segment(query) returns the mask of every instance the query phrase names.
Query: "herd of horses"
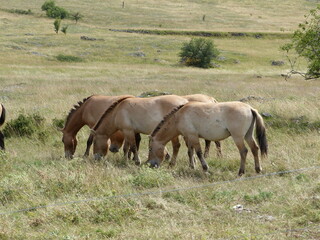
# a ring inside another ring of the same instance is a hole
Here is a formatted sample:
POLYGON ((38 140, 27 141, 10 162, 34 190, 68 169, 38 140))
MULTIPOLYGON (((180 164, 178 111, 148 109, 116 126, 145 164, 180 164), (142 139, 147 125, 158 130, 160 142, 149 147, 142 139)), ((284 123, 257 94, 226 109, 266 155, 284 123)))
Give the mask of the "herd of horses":
POLYGON ((189 162, 190 168, 195 168, 194 150, 205 172, 209 169, 205 159, 209 155, 210 142, 214 140, 217 150, 217 156, 222 157, 220 141, 231 136, 239 151, 241 160, 239 176, 245 174, 245 164, 248 150, 245 143, 249 146, 254 157, 255 169, 258 174, 262 170, 259 158, 259 148, 263 158, 267 155, 268 147, 265 128, 263 119, 257 111, 249 105, 241 102, 218 102, 212 97, 201 94, 194 94, 185 96, 167 95, 145 98, 136 97, 131 95, 111 96, 93 95, 78 102, 70 111, 66 119, 65 125, 62 129, 65 157, 72 158, 75 152, 77 144, 76 135, 81 128, 86 125, 90 127, 91 131, 87 141, 87 147, 84 155, 88 156, 92 143, 93 147, 94 158, 98 160, 106 156, 108 151, 117 152, 123 146, 124 157, 128 160, 133 153, 133 159, 138 166, 142 163, 139 157, 140 134, 149 135, 149 153, 147 163, 152 167, 159 167, 164 158, 171 159, 169 164, 174 167, 180 146, 179 136, 182 135, 188 149, 189 162), (164 146, 171 140, 173 152, 171 157, 164 146), (205 151, 203 155, 199 139, 205 139, 205 151), (256 132, 257 144, 254 138, 254 127, 256 132))

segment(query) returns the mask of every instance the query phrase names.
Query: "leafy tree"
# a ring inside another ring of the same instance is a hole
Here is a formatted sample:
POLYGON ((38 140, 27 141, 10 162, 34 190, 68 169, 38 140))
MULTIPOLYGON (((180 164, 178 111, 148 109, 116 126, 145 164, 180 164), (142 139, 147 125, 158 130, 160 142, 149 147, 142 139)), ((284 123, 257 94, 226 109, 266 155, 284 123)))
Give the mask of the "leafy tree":
POLYGON ((71 19, 75 20, 76 22, 76 23, 81 19, 84 17, 78 12, 76 13, 71 14, 71 19))
POLYGON ((188 66, 193 66, 197 67, 206 68, 212 67, 211 60, 219 55, 219 52, 212 41, 208 39, 200 38, 195 38, 190 41, 191 42, 185 43, 184 43, 179 54, 182 63, 183 63, 188 66))
POLYGON ((285 52, 291 66, 291 72, 287 73, 286 78, 290 77, 293 74, 299 74, 305 78, 306 80, 311 79, 315 79, 320 78, 320 5, 317 8, 310 11, 309 14, 305 15, 305 21, 299 25, 299 27, 294 33, 290 43, 284 45, 280 48, 285 52), (308 63, 307 72, 301 72, 296 70, 296 66, 297 60, 302 57, 306 59, 308 63), (297 55, 297 57, 293 57, 291 54, 293 50, 297 55))

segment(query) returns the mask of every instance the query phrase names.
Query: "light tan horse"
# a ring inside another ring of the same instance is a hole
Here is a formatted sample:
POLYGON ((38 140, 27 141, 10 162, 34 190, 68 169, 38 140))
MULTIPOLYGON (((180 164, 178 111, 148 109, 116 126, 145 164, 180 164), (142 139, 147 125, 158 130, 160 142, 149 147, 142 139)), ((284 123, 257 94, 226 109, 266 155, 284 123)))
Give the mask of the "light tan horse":
MULTIPOLYGON (((114 96, 93 95, 86 98, 81 101, 71 109, 67 117, 65 125, 63 129, 61 130, 63 134, 62 140, 64 144, 65 158, 72 158, 76 149, 77 143, 76 135, 81 128, 86 125, 92 128, 99 119, 106 109, 114 102, 124 97, 135 97, 130 95, 114 96)), ((111 144, 110 148, 113 152, 120 148, 123 142, 124 138, 122 132, 115 132, 111 137, 111 144)), ((88 144, 92 141, 89 139, 87 143, 87 147, 85 155, 86 157, 89 153, 89 149, 88 144)), ((106 147, 108 145, 108 141, 106 141, 106 147)))
MULTIPOLYGON (((174 95, 165 95, 161 96, 146 98, 124 98, 120 101, 116 102, 106 110, 100 119, 93 128, 92 131, 94 135, 94 153, 96 160, 106 155, 107 151, 105 143, 114 132, 121 130, 125 137, 125 141, 129 144, 134 155, 134 160, 138 166, 140 163, 140 159, 138 155, 138 151, 135 137, 137 133, 150 134, 157 125, 163 118, 167 114, 173 109, 179 105, 187 103, 189 101, 182 97, 174 95)), ((171 139, 173 147, 172 161, 174 162, 178 152, 180 145, 178 137, 171 139)), ((128 160, 128 146, 124 150, 124 155, 128 160)))
MULTIPOLYGON (((189 95, 181 96, 185 98, 190 102, 195 102, 212 103, 217 103, 217 100, 210 96, 209 96, 202 94, 191 94, 193 95, 189 95)), ((205 139, 205 146, 204 157, 206 158, 209 156, 210 146, 211 141, 205 139)), ((217 155, 219 158, 222 157, 221 145, 219 141, 215 141, 215 143, 217 151, 217 155)), ((172 165, 174 165, 173 163, 172 165)))
POLYGON ((245 145, 244 140, 248 143, 253 154, 255 162, 255 169, 258 174, 261 170, 258 151, 259 149, 253 137, 254 126, 256 125, 256 133, 262 156, 266 156, 268 147, 263 119, 257 111, 247 104, 240 102, 206 103, 200 103, 192 102, 178 107, 166 116, 153 132, 150 137, 148 163, 154 167, 159 166, 163 158, 165 145, 171 139, 179 135, 183 135, 187 142, 189 159, 191 167, 194 167, 193 151, 195 150, 204 170, 209 168, 202 155, 201 147, 199 143, 199 137, 213 141, 219 141, 231 136, 238 148, 241 158, 239 174, 240 177, 245 171, 245 163, 248 150, 245 145))
MULTIPOLYGON (((4 106, 2 105, 4 104, 0 104, 0 127, 4 124, 6 116, 6 110, 4 106)), ((0 130, 0 150, 5 150, 4 137, 3 133, 0 130)))

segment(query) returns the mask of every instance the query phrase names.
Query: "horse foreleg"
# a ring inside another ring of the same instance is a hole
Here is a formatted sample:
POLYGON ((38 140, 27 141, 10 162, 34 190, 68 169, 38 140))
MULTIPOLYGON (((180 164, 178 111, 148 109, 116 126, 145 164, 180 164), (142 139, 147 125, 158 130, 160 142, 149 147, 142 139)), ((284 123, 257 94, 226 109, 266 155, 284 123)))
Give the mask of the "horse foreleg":
POLYGON ((195 149, 197 156, 201 163, 203 170, 206 171, 208 170, 208 166, 203 156, 200 143, 199 142, 195 145, 195 149))
POLYGON ((216 148, 217 152, 217 156, 218 158, 222 158, 222 154, 221 145, 220 141, 215 141, 216 148))
POLYGON ((245 168, 246 158, 248 150, 245 145, 244 143, 244 139, 241 137, 233 137, 233 139, 239 151, 241 159, 240 167, 238 175, 241 176, 245 173, 245 168))
MULTIPOLYGON (((131 155, 131 152, 129 153, 129 148, 130 148, 129 144, 125 139, 123 147, 124 158, 127 160, 130 159, 131 155)), ((130 150, 131 151, 131 148, 130 150)))
POLYGON ((188 146, 188 150, 189 164, 190 168, 195 169, 194 153, 194 148, 192 146, 186 145, 188 146))
POLYGON ((136 165, 140 165, 141 163, 140 159, 138 155, 138 149, 137 149, 135 133, 131 130, 124 130, 123 132, 125 136, 125 141, 127 141, 130 147, 130 149, 133 153, 134 154, 133 159, 135 161, 136 165))
POLYGON ((83 157, 87 157, 89 156, 90 148, 93 142, 94 135, 92 134, 90 134, 87 141, 87 145, 86 150, 83 156, 83 157))
POLYGON ((179 139, 180 138, 176 137, 171 140, 173 149, 173 152, 171 160, 169 164, 172 167, 176 165, 176 160, 179 150, 179 149, 181 145, 179 141, 179 139))

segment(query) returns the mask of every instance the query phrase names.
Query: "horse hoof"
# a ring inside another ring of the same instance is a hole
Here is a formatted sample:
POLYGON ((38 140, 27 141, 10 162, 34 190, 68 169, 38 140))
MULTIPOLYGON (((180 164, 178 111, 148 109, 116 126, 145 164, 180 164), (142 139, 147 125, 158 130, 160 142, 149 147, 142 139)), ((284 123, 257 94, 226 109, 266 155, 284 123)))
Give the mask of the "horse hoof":
POLYGON ((238 173, 239 178, 240 177, 244 174, 244 170, 242 170, 240 169, 238 173))
POLYGON ((256 167, 258 168, 255 168, 256 173, 261 173, 262 169, 261 167, 256 167))
POLYGON ((206 173, 208 170, 209 169, 207 165, 205 165, 204 164, 203 169, 206 173))

